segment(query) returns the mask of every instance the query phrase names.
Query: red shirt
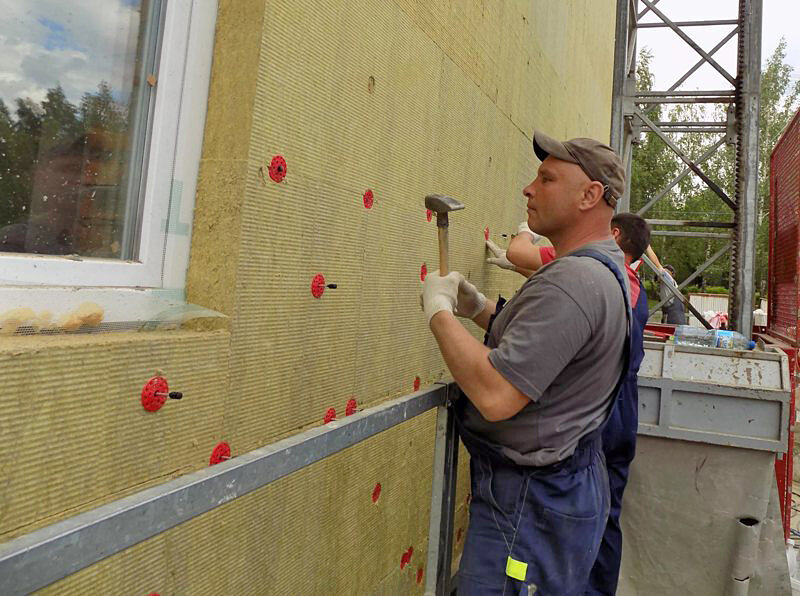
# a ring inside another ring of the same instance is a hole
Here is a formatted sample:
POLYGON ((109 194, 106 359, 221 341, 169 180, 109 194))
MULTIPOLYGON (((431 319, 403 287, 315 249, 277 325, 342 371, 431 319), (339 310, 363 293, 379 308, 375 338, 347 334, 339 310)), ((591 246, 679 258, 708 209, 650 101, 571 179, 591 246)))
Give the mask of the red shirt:
MULTIPOLYGON (((626 264, 626 271, 629 279, 631 304, 632 309, 635 307, 640 293, 640 282, 634 270, 630 266, 626 264)), ((556 255, 554 247, 548 246, 538 247, 542 265, 547 264, 556 259, 556 255)))

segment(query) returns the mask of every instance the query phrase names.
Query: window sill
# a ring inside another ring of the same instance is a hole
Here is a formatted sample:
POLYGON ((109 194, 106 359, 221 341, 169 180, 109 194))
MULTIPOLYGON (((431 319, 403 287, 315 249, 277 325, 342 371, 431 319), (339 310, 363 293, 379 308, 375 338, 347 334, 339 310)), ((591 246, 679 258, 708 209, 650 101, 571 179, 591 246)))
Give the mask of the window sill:
POLYGON ((186 302, 182 291, 153 289, 89 287, 7 286, 0 288, 0 335, 20 335, 105 332, 112 331, 147 330, 161 330, 181 327, 190 322, 194 325, 201 320, 215 319, 214 328, 227 319, 227 315, 186 302))

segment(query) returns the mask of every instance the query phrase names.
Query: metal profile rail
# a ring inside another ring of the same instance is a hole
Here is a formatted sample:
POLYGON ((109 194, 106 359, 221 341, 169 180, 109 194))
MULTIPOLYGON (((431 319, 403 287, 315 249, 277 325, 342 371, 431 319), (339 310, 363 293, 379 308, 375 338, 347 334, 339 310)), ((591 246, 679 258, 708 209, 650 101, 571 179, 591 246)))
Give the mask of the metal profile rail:
POLYGON ((434 408, 438 408, 437 430, 429 540, 436 540, 437 548, 429 548, 427 594, 445 594, 448 589, 456 467, 457 439, 448 403, 448 393, 454 385, 439 384, 387 402, 348 417, 268 445, 214 466, 194 472, 43 528, 0 545, 0 594, 8 596, 33 592, 134 545, 225 504, 434 408))

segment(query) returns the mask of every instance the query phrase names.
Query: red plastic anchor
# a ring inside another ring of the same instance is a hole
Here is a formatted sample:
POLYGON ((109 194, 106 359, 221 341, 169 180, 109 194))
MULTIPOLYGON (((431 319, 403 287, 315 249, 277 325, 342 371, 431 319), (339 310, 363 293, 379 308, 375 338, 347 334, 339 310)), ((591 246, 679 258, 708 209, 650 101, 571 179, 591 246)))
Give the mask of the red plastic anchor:
POLYGON ((269 166, 269 175, 272 180, 277 183, 281 182, 287 174, 287 165, 285 159, 280 154, 273 157, 269 166))
POLYGON ((229 444, 226 442, 219 442, 214 448, 210 457, 209 465, 215 465, 231 458, 231 450, 229 444))
POLYGON ((372 189, 367 189, 363 195, 363 203, 365 208, 369 209, 373 206, 374 200, 374 195, 372 189))
POLYGON ((151 412, 159 410, 164 404, 169 396, 169 387, 166 379, 160 376, 154 376, 145 383, 141 393, 141 403, 144 409, 151 412))

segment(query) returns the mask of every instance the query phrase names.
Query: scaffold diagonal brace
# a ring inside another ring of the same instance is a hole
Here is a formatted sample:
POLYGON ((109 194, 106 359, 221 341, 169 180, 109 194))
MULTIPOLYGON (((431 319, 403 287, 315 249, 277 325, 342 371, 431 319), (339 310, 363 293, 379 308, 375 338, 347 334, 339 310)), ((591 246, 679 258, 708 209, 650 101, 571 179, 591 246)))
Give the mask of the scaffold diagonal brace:
POLYGON ((721 188, 702 171, 670 138, 637 107, 634 107, 634 113, 651 131, 658 135, 687 166, 700 178, 732 209, 736 210, 736 205, 721 188))
POLYGON ((734 86, 737 80, 729 73, 683 31, 659 10, 655 8, 654 3, 647 0, 641 0, 643 4, 655 14, 708 63, 722 75, 727 80, 734 86))

